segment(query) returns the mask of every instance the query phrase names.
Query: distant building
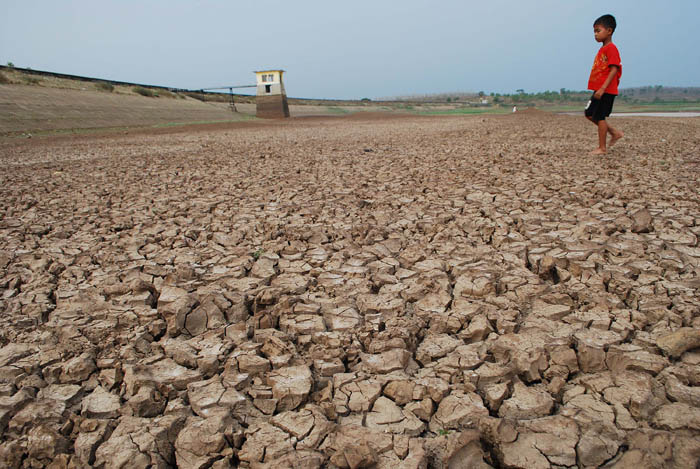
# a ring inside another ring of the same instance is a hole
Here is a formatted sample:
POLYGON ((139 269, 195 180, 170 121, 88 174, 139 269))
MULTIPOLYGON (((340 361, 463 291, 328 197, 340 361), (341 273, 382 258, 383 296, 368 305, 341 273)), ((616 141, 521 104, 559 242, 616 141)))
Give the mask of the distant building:
POLYGON ((256 116, 263 118, 282 118, 289 117, 289 109, 285 90, 282 78, 285 70, 265 70, 261 71, 256 71, 257 86, 256 107, 256 116))

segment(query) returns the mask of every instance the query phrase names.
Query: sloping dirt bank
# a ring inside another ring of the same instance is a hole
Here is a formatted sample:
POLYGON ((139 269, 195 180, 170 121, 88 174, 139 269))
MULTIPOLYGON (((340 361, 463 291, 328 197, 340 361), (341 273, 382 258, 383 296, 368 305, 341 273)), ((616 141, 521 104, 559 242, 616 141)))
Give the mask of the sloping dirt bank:
POLYGON ((139 126, 178 123, 210 121, 229 121, 243 119, 242 115, 231 112, 226 103, 203 102, 190 98, 157 98, 84 90, 64 89, 25 85, 0 85, 0 133, 43 131, 49 130, 139 126))

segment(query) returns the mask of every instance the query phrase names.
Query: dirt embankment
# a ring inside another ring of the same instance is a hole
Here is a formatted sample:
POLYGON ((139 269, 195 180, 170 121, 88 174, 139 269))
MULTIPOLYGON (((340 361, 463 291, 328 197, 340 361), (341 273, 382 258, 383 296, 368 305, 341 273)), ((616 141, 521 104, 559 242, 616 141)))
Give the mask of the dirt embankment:
POLYGON ((191 122, 240 120, 243 115, 233 113, 226 103, 203 102, 190 98, 156 98, 87 90, 54 88, 29 85, 0 85, 0 133, 43 131, 49 130, 139 126, 191 122))
POLYGON ((587 156, 596 141, 595 128, 580 118, 535 113, 497 117, 293 119, 278 123, 217 125, 96 136, 7 139, 0 142, 0 309, 3 313, 0 348, 0 464, 4 467, 181 467, 352 467, 403 468, 696 467, 700 453, 700 244, 698 120, 615 120, 627 134, 606 158, 587 156))
MULTIPOLYGON (((255 96, 233 95, 235 112, 231 105, 230 96, 224 93, 206 93, 172 90, 162 87, 124 83, 5 67, 0 67, 0 135, 86 129, 163 126, 173 124, 244 121, 253 119, 256 114, 255 96)), ((330 116, 362 111, 393 111, 382 104, 332 100, 290 99, 291 116, 330 116)))

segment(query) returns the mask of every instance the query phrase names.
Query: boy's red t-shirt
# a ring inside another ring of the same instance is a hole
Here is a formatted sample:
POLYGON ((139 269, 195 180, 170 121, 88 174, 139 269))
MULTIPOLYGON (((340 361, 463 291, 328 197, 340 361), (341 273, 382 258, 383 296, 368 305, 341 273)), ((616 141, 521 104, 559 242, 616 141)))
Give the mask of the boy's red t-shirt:
POLYGON ((618 95, 618 87, 622 71, 621 59, 617 47, 611 42, 600 48, 596 56, 591 72, 588 84, 588 89, 595 91, 601 88, 609 74, 609 66, 615 65, 619 68, 616 76, 604 92, 609 94, 618 95))

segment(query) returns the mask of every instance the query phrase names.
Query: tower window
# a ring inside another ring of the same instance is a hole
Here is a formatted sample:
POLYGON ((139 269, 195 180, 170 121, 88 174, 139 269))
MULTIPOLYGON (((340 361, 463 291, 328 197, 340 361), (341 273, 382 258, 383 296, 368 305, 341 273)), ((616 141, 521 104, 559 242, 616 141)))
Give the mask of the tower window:
POLYGON ((265 89, 266 93, 270 93, 271 91, 271 85, 265 85, 265 89))

